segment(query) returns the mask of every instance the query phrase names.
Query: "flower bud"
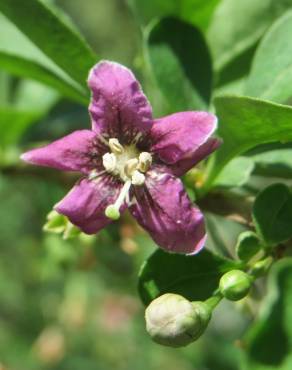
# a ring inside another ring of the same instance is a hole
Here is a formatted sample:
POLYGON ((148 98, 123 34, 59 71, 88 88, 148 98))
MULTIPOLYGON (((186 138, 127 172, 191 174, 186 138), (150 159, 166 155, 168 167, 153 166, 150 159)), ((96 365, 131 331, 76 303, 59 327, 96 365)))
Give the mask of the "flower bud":
POLYGON ((248 293, 251 287, 252 279, 248 274, 240 270, 232 270, 223 275, 220 280, 219 287, 221 294, 226 298, 232 301, 236 301, 241 299, 245 297, 248 293))
POLYGON ((187 345, 199 338, 206 328, 211 317, 211 309, 203 302, 191 302, 179 295, 170 293, 167 293, 154 300, 147 308, 145 314, 146 324, 146 328, 152 339, 159 344, 172 347, 179 347, 187 345))

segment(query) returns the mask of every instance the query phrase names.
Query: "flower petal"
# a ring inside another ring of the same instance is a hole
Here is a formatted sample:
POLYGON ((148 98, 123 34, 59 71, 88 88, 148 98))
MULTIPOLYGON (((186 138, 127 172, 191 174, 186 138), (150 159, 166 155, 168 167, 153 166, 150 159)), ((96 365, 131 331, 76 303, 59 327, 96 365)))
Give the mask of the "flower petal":
POLYGON ((142 227, 148 231, 153 239, 159 246, 168 251, 178 253, 191 254, 199 252, 204 245, 206 238, 203 216, 199 209, 192 205, 183 187, 182 181, 170 174, 160 171, 155 168, 148 172, 147 175, 145 186, 141 187, 136 187, 135 192, 136 202, 130 207, 130 211, 142 227))
POLYGON ((87 130, 80 130, 72 133, 43 147, 31 150, 21 155, 21 159, 30 163, 42 166, 51 167, 66 171, 79 171, 83 173, 88 173, 94 165, 97 165, 94 155, 101 158, 102 154, 98 156, 98 145, 95 141, 96 135, 93 131, 87 130))
POLYGON ((206 158, 221 145, 222 141, 219 139, 212 137, 211 137, 203 144, 197 149, 183 158, 182 158, 174 164, 170 165, 168 165, 168 167, 174 175, 179 177, 183 175, 189 170, 197 164, 197 163, 206 158))
POLYGON ((102 61, 91 69, 88 80, 88 84, 92 91, 92 97, 89 109, 92 120, 93 130, 101 134, 107 135, 112 138, 124 139, 124 142, 130 142, 139 133, 145 133, 149 132, 152 122, 152 111, 151 106, 143 92, 140 85, 131 71, 125 67, 117 63, 106 61, 102 61))
MULTIPOLYGON (((58 212, 68 217, 70 221, 84 232, 88 234, 94 234, 96 233, 107 225, 113 221, 105 216, 105 210, 107 206, 115 202, 123 185, 109 176, 101 176, 94 180, 83 179, 73 187, 73 189, 53 208, 58 212)), ((125 210, 125 204, 121 211, 125 210)))
MULTIPOLYGON (((180 160, 192 156, 195 160, 196 153, 204 143, 205 144, 217 127, 217 117, 207 112, 180 112, 155 120, 151 130, 152 148, 151 147, 152 152, 156 153, 163 162, 167 164, 175 164, 180 160)), ((197 156, 202 160, 202 152, 197 156)))

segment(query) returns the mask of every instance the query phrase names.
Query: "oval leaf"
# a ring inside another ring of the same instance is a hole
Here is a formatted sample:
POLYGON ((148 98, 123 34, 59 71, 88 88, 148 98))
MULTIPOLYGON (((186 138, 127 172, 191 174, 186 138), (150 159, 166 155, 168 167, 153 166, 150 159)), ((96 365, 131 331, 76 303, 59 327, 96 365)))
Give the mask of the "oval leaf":
POLYGON ((261 144, 273 142, 286 142, 292 139, 292 107, 281 105, 266 101, 247 97, 233 96, 222 96, 215 99, 216 114, 219 119, 218 134, 223 140, 223 144, 212 157, 213 161, 205 186, 209 188, 226 164, 233 158, 261 144))
POLYGON ((214 291, 218 288, 218 283, 221 276, 226 272, 232 269, 241 268, 243 264, 212 254, 209 250, 204 250, 197 255, 193 256, 186 256, 167 253, 161 250, 156 250, 148 259, 141 268, 138 287, 141 298, 145 305, 149 304, 152 300, 162 294, 170 292, 180 294, 190 300, 204 300, 210 297, 214 291))

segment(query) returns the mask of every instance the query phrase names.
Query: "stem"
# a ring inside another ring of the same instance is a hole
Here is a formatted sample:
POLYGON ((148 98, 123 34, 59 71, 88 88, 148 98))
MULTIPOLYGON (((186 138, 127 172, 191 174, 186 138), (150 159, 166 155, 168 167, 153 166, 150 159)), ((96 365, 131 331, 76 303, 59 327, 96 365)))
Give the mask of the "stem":
POLYGON ((217 305, 219 304, 223 297, 221 293, 220 292, 216 292, 216 293, 205 301, 205 303, 212 309, 210 310, 214 310, 217 305))

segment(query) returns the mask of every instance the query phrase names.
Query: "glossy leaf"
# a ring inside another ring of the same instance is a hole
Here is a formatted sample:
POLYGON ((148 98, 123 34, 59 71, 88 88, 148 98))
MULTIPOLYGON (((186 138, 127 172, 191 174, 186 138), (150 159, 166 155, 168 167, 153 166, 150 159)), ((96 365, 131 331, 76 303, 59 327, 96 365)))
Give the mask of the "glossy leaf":
POLYGON ((278 262, 271 271, 269 281, 268 295, 261 304, 262 310, 259 317, 249 331, 245 341, 246 352, 246 363, 244 369, 257 370, 290 370, 292 367, 292 357, 291 353, 292 335, 291 325, 292 319, 292 312, 291 308, 292 302, 292 259, 288 258, 278 262))
POLYGON ((213 162, 209 169, 208 177, 205 185, 207 189, 219 174, 227 163, 233 158, 261 144, 273 142, 286 142, 292 139, 292 107, 281 105, 248 97, 230 96, 223 96, 215 99, 216 113, 219 119, 218 131, 218 135, 223 139, 224 143, 218 150, 213 158, 213 162))
POLYGON ((132 7, 140 23, 145 26, 154 19, 169 16, 174 16, 198 26, 203 29, 208 25, 211 16, 215 8, 219 2, 219 0, 211 0, 207 1, 203 0, 179 0, 181 1, 173 0, 127 0, 132 7))
POLYGON ((211 61, 206 43, 202 35, 198 29, 191 25, 175 18, 170 17, 162 20, 153 26, 149 34, 148 41, 148 52, 152 70, 160 88, 169 103, 171 112, 192 109, 202 109, 207 107, 211 96, 212 78, 212 70, 211 61))
POLYGON ((276 22, 262 40, 256 52, 246 86, 245 93, 248 95, 270 100, 281 103, 287 102, 292 96, 292 45, 291 41, 292 25, 292 11, 288 12, 276 22))
POLYGON ((49 58, 45 55, 12 23, 0 13, 0 69, 3 69, 17 76, 36 80, 46 84, 56 89, 64 95, 83 103, 88 102, 87 92, 76 82, 71 78, 49 58))
POLYGON ((85 87, 85 84, 89 69, 96 63, 96 58, 93 52, 79 34, 59 17, 48 7, 41 0, 28 0, 24 1, 20 0, 1 0, 0 5, 0 11, 12 22, 45 54, 61 68, 67 72, 71 77, 85 87))
POLYGON ((283 184, 273 184, 259 193, 254 203, 253 210, 253 220, 258 233, 268 246, 277 244, 286 241, 292 237, 292 195, 288 187, 283 184))
POLYGON ((238 187, 244 185, 248 181, 251 174, 254 168, 254 163, 252 159, 248 157, 236 157, 227 164, 217 178, 215 182, 215 186, 222 187, 238 187))
POLYGON ((272 23, 273 21, 291 7, 292 0, 240 0, 236 1, 232 0, 223 0, 217 8, 213 16, 208 32, 208 39, 211 48, 216 70, 220 70, 239 56, 243 54, 257 43, 266 30, 272 23))
POLYGON ((43 83, 47 85, 52 87, 58 91, 63 95, 78 102, 85 104, 88 104, 88 100, 84 94, 76 87, 75 88, 67 82, 63 80, 48 69, 37 63, 30 60, 6 53, 0 51, 0 68, 5 70, 17 76, 22 77, 31 78, 43 83))
POLYGON ((217 289, 219 280, 222 275, 229 270, 241 267, 241 263, 226 259, 217 255, 213 254, 209 250, 204 250, 197 255, 193 256, 186 256, 167 253, 161 250, 156 250, 148 259, 141 268, 139 279, 139 291, 141 298, 145 305, 149 304, 151 300, 164 293, 178 293, 191 300, 202 300, 206 299, 217 289))

